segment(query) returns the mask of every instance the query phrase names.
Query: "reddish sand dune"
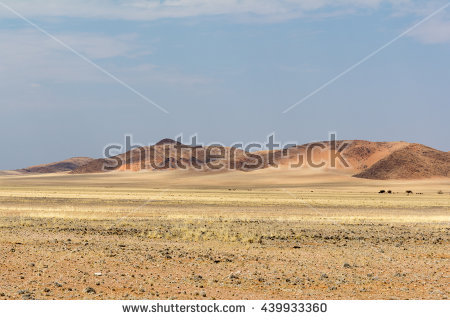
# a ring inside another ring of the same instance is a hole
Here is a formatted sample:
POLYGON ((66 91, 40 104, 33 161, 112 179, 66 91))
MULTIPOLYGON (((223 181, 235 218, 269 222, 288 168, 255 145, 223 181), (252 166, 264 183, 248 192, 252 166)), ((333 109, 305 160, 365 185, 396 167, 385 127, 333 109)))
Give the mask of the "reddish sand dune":
MULTIPOLYGON (((378 161, 395 151, 409 145, 409 143, 403 142, 374 142, 359 140, 349 140, 345 141, 336 141, 335 149, 335 153, 339 153, 342 157, 342 159, 335 157, 335 168, 354 173, 358 173, 368 168, 378 161)), ((327 141, 316 143, 311 143, 290 148, 286 150, 275 152, 275 157, 279 160, 282 165, 288 165, 302 163, 302 167, 310 167, 324 163, 326 168, 332 168, 331 154, 333 154, 332 145, 327 141)))
POLYGON ((73 174, 106 172, 112 170, 125 171, 156 170, 163 170, 179 168, 190 168, 203 171, 209 169, 204 164, 215 162, 215 166, 219 166, 224 161, 223 170, 228 169, 229 159, 235 159, 236 166, 232 168, 242 170, 243 163, 248 159, 243 150, 234 148, 224 147, 222 151, 217 148, 211 148, 208 152, 208 147, 197 146, 195 147, 185 145, 170 139, 164 139, 154 145, 134 149, 127 152, 108 159, 96 159, 74 170, 73 174), (105 170, 106 167, 110 168, 105 170))
POLYGON ((367 169, 354 176, 357 177, 371 179, 415 179, 437 177, 450 177, 450 153, 440 151, 418 144, 411 144, 393 152, 377 162, 367 169))
POLYGON ((97 159, 75 169, 72 173, 95 173, 109 171, 103 169, 105 165, 119 171, 162 170, 166 169, 187 168, 208 171, 212 168, 222 167, 221 171, 232 170, 249 171, 268 168, 273 162, 283 167, 290 167, 295 164, 297 169, 314 167, 324 163, 323 168, 333 168, 346 174, 361 178, 376 179, 415 179, 435 177, 449 177, 449 153, 432 149, 421 145, 404 142, 374 142, 359 140, 336 141, 335 147, 327 141, 296 146, 284 150, 266 151, 247 153, 240 149, 224 148, 221 160, 216 157, 221 154, 220 149, 212 149, 208 153, 208 147, 195 147, 187 146, 170 139, 164 139, 154 145, 132 150, 111 159, 97 159), (332 154, 336 154, 340 149, 342 158, 335 157, 335 166, 332 165, 332 154), (256 163, 260 165, 255 168, 256 163))
POLYGON ((282 150, 247 153, 240 149, 225 147, 221 149, 209 146, 187 146, 171 139, 163 139, 155 145, 137 148, 117 156, 105 159, 75 158, 51 164, 32 167, 19 171, 23 173, 47 173, 65 171, 70 171, 75 174, 98 173, 113 171, 172 170, 179 168, 184 168, 201 171, 227 171, 231 170, 248 171, 270 168, 274 163, 282 167, 292 167, 296 170, 319 167, 329 169, 333 168, 343 174, 360 178, 375 179, 416 179, 436 177, 450 177, 450 153, 436 150, 422 145, 403 142, 374 142, 359 140, 336 141, 335 145, 328 141, 295 146, 282 150))

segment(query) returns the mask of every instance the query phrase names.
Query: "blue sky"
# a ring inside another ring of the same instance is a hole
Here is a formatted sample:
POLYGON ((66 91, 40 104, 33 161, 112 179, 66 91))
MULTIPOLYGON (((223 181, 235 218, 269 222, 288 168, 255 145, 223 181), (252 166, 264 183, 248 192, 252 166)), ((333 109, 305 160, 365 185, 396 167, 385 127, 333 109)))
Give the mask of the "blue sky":
POLYGON ((442 6, 447 1, 319 0, 291 0, 143 1, 0 0, 136 90, 169 111, 165 114, 0 5, 0 141, 4 154, 1 158, 0 169, 12 169, 79 156, 101 157, 105 144, 123 142, 124 134, 133 134, 135 143, 147 144, 182 133, 186 137, 197 133, 202 143, 217 142, 224 143, 262 141, 273 131, 282 142, 294 141, 301 143, 327 139, 328 132, 333 131, 342 139, 365 139, 377 141, 405 141, 422 143, 446 151, 450 150, 450 130, 447 122, 450 117, 450 6, 288 113, 281 112, 442 6))

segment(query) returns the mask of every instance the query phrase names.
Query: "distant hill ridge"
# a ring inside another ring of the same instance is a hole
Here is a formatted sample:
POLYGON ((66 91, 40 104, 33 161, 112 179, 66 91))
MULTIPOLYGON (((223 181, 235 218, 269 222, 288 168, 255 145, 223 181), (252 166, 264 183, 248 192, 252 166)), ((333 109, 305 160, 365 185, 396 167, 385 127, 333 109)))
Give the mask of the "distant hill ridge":
POLYGON ((439 151, 423 145, 417 144, 410 144, 394 151, 387 156, 379 160, 370 167, 355 175, 355 177, 370 179, 378 179, 382 180, 391 179, 416 179, 438 177, 450 177, 450 153, 439 151))
POLYGON ((17 172, 22 173, 51 173, 66 172, 70 172, 94 160, 93 158, 85 157, 74 157, 61 161, 47 164, 37 165, 22 169, 16 170, 17 172))
MULTIPOLYGON (((120 171, 139 171, 145 169, 149 170, 175 169, 180 166, 208 171, 206 163, 217 165, 222 164, 225 170, 231 170, 250 171, 244 164, 253 162, 252 155, 259 155, 263 162, 260 170, 269 167, 269 158, 274 158, 282 167, 297 163, 300 158, 306 159, 306 151, 311 144, 306 144, 289 148, 285 150, 263 151, 246 154, 243 150, 226 147, 224 159, 217 159, 214 153, 209 155, 205 152, 207 147, 199 146, 187 146, 171 139, 163 139, 154 145, 143 147, 146 157, 141 159, 140 149, 134 149, 112 158, 95 159, 82 157, 68 159, 63 161, 16 170, 15 174, 69 172, 73 174, 83 174, 107 172, 112 170, 104 170, 105 166, 120 171), (157 167, 150 167, 150 159, 154 159, 157 167), (230 167, 229 162, 232 157, 234 166, 230 167), (121 166, 117 167, 116 160, 120 160, 121 166), (191 152, 195 149, 195 153, 191 152)), ((375 142, 360 140, 347 140, 343 141, 336 141, 338 147, 345 143, 349 146, 341 153, 350 166, 348 169, 339 163, 336 169, 358 178, 387 180, 392 179, 417 179, 439 177, 450 177, 450 152, 444 152, 420 144, 403 142, 375 142)), ((316 162, 327 161, 332 151, 329 141, 321 142, 324 148, 315 148, 311 158, 316 162)), ((329 168, 329 163, 324 167, 329 168)), ((302 167, 308 167, 307 163, 302 167)))

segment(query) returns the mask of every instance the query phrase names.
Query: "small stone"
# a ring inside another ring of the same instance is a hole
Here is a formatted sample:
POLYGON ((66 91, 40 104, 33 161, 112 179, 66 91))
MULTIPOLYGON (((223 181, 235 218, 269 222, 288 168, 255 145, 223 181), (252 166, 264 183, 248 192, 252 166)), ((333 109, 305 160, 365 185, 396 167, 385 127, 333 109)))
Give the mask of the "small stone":
POLYGON ((101 272, 97 272, 93 274, 96 276, 102 276, 102 273, 101 272))
POLYGON ((54 285, 57 287, 62 287, 62 284, 58 283, 59 282, 55 282, 54 285))
POLYGON ((44 288, 44 290, 43 291, 47 293, 51 291, 49 288, 44 288))
POLYGON ((85 290, 86 293, 91 294, 95 294, 96 292, 96 290, 95 289, 91 287, 87 287, 85 290))
POLYGON ((349 268, 352 266, 348 263, 344 263, 343 267, 345 268, 349 268))
POLYGON ((197 275, 193 277, 194 281, 200 281, 204 278, 200 275, 197 275))

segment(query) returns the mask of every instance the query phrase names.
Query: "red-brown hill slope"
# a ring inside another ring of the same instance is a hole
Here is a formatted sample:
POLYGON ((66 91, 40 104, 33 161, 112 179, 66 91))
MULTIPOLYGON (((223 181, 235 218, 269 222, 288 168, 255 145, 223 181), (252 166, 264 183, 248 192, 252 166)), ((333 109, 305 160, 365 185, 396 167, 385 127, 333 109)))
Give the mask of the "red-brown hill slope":
POLYGON ((16 170, 17 172, 25 174, 28 173, 39 173, 41 174, 46 173, 50 173, 65 172, 72 171, 81 166, 92 161, 92 158, 84 157, 72 157, 74 158, 67 159, 62 161, 39 165, 33 166, 27 168, 16 170))
POLYGON ((370 167, 355 175, 355 177, 370 179, 378 179, 382 180, 393 179, 416 179, 436 177, 450 177, 450 153, 439 151, 423 145, 417 144, 410 144, 400 149, 395 151, 378 161, 370 167))
MULTIPOLYGON (((274 159, 279 165, 287 167, 293 164, 302 163, 299 168, 312 166, 307 159, 311 159, 313 163, 325 163, 324 168, 330 168, 330 156, 333 152, 330 142, 320 142, 321 147, 310 148, 315 144, 307 144, 283 150, 274 150, 271 156, 270 151, 261 151, 253 153, 246 153, 240 149, 224 148, 223 158, 219 160, 214 157, 215 152, 207 152, 208 147, 192 147, 184 145, 169 139, 165 139, 154 145, 129 151, 114 158, 93 160, 75 169, 71 173, 92 173, 107 172, 104 166, 114 166, 113 170, 126 171, 124 170, 137 171, 145 169, 155 170, 183 168, 194 168, 204 171, 210 170, 212 166, 207 164, 223 164, 222 170, 235 170, 250 171, 247 165, 255 163, 254 154, 262 158, 262 165, 257 169, 263 169, 269 167, 269 159, 274 159), (117 161, 121 164, 114 167, 117 161)), ((450 153, 436 150, 422 145, 403 142, 374 142, 359 140, 348 140, 344 141, 336 141, 336 150, 346 143, 347 147, 341 153, 350 167, 345 166, 338 160, 336 169, 352 174, 357 178, 378 179, 415 179, 435 177, 449 177, 450 153)))
POLYGON ((343 145, 348 145, 342 152, 342 156, 349 165, 348 167, 338 160, 335 169, 345 174, 360 178, 373 179, 416 179, 436 177, 450 177, 450 153, 437 150, 418 144, 413 144, 405 142, 374 142, 359 140, 336 141, 336 149, 327 141, 318 143, 311 143, 282 150, 266 151, 259 151, 252 153, 246 153, 240 149, 225 147, 221 151, 207 146, 187 146, 170 139, 164 139, 154 145, 135 149, 111 158, 102 159, 80 158, 73 158, 59 162, 27 168, 15 171, 17 173, 49 173, 69 171, 75 174, 96 173, 107 172, 112 170, 123 171, 158 170, 183 168, 194 169, 201 171, 221 171, 234 170, 247 171, 269 168, 271 160, 285 168, 295 164, 298 169, 310 167, 317 167, 313 164, 326 163, 322 168, 328 169, 332 168, 330 159, 335 150, 340 150, 343 145), (255 162, 256 156, 261 158, 258 168, 252 167, 255 162), (110 167, 109 171, 104 168, 110 167))

